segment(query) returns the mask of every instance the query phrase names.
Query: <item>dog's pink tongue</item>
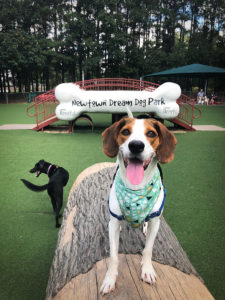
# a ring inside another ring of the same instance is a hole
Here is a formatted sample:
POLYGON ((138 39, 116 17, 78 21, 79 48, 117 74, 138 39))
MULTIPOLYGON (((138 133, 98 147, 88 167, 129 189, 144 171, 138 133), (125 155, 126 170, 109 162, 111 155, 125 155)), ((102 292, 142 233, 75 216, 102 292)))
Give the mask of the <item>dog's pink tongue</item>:
POLYGON ((130 161, 127 166, 126 171, 126 173, 127 177, 131 184, 136 185, 140 184, 142 182, 144 175, 144 170, 143 165, 141 161, 130 161))

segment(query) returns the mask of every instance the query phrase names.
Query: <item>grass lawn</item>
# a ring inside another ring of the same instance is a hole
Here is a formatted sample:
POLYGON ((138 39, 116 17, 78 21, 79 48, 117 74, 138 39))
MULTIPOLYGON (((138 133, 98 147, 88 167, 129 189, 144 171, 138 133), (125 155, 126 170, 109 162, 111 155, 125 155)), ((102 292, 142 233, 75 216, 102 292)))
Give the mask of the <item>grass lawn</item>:
POLYGON ((224 299, 225 289, 224 273, 225 269, 225 197, 224 171, 225 167, 225 132, 191 132, 189 133, 176 135, 178 142, 176 149, 174 162, 163 166, 163 170, 165 174, 165 185, 167 188, 167 198, 164 212, 164 216, 176 235, 183 248, 187 253, 191 261, 204 280, 206 285, 209 289, 216 299, 224 299))
POLYGON ((194 125, 215 125, 223 127, 225 127, 225 106, 218 106, 220 105, 211 106, 199 105, 197 106, 201 111, 201 117, 198 119, 194 120, 194 125))
POLYGON ((0 220, 1 239, 0 246, 1 260, 0 271, 1 277, 0 299, 10 300, 11 299, 23 300, 27 299, 44 299, 45 292, 50 266, 53 256, 56 243, 58 230, 55 227, 55 220, 49 198, 46 192, 40 193, 35 193, 27 189, 20 180, 21 177, 37 184, 42 184, 47 183, 48 179, 44 174, 38 178, 29 173, 29 169, 33 167, 34 163, 43 158, 47 161, 63 166, 70 172, 70 179, 68 184, 64 191, 64 207, 71 187, 77 175, 85 168, 97 162, 107 161, 107 157, 103 154, 101 144, 101 137, 99 133, 78 133, 73 135, 67 134, 56 134, 40 133, 22 130, 14 131, 0 131, 1 146, 0 157, 1 172, 0 176, 1 186, 0 197, 3 216, 0 220))
POLYGON ((32 118, 26 115, 26 109, 28 106, 28 104, 22 103, 18 103, 16 104, 0 104, 0 125, 7 124, 32 124, 36 122, 35 118, 32 118))
MULTIPOLYGON (((90 129, 77 131, 73 134, 52 134, 27 130, 0 131, 1 148, 0 153, 0 162, 1 170, 0 175, 1 187, 0 194, 2 215, 0 221, 0 230, 1 234, 0 251, 1 260, 0 269, 1 278, 0 299, 5 300, 44 300, 49 271, 56 244, 58 231, 55 227, 55 221, 50 202, 46 192, 40 193, 35 193, 25 188, 19 179, 24 178, 37 184, 43 184, 47 182, 47 176, 41 175, 38 179, 27 171, 41 158, 64 167, 70 172, 70 180, 64 191, 64 208, 71 187, 77 175, 85 168, 97 162, 112 161, 102 153, 101 126, 107 126, 111 123, 109 115, 92 115, 96 130, 92 133, 90 129)), ((178 141, 175 154, 175 160, 170 164, 162 166, 167 190, 167 196, 164 216, 176 235, 191 261, 216 299, 224 299, 225 289, 224 277, 225 265, 225 221, 224 214, 225 208, 224 181, 225 157, 224 153, 225 143, 225 132, 191 132, 183 134, 176 134, 178 141)), ((0 124, 19 123, 33 123, 32 119, 24 115, 27 104, 2 104, 0 108, 0 124)), ((212 124, 225 127, 225 107, 203 107, 202 119, 196 120, 195 124, 212 124)))

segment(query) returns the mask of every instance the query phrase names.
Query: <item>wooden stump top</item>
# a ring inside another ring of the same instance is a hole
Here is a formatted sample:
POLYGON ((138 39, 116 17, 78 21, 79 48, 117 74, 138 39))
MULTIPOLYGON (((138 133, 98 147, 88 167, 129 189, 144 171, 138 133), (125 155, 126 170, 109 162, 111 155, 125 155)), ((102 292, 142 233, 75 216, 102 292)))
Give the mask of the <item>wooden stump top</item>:
POLYGON ((139 255, 119 254, 119 274, 117 279, 116 288, 112 293, 103 296, 99 293, 99 289, 104 278, 107 268, 108 259, 104 259, 96 263, 88 273, 78 275, 69 282, 54 298, 54 300, 86 300, 84 299, 99 300, 109 299, 118 300, 169 300, 173 299, 186 300, 212 300, 214 299, 202 282, 197 277, 192 274, 188 275, 172 267, 155 262, 152 263, 157 274, 157 284, 151 285, 144 283, 140 280, 141 268, 141 256, 139 255))

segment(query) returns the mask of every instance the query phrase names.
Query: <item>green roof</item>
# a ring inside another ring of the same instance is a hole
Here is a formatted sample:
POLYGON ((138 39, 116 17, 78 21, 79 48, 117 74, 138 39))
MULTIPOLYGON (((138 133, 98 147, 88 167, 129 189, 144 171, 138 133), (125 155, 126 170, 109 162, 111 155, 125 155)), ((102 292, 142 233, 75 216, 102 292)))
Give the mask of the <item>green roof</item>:
POLYGON ((225 78, 225 69, 206 65, 198 64, 190 64, 192 65, 181 66, 183 67, 174 68, 160 72, 144 75, 144 77, 148 77, 153 76, 151 77, 159 76, 164 77, 162 76, 169 77, 205 77, 217 77, 224 76, 225 78))

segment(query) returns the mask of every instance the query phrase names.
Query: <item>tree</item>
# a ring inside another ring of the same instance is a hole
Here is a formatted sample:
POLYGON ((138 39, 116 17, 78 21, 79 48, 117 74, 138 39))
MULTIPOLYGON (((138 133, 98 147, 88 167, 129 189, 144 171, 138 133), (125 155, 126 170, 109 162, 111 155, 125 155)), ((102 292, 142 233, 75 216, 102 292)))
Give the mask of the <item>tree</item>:
POLYGON ((225 26, 224 21, 225 3, 221 0, 214 1, 210 0, 142 0, 138 1, 130 0, 98 0, 90 2, 89 0, 40 0, 36 1, 28 0, 6 1, 0 0, 0 86, 1 92, 12 91, 12 85, 14 90, 38 90, 43 87, 48 90, 61 82, 82 80, 97 77, 123 77, 138 78, 144 74, 178 66, 197 62, 221 67, 225 67, 225 54, 224 43, 225 26))

